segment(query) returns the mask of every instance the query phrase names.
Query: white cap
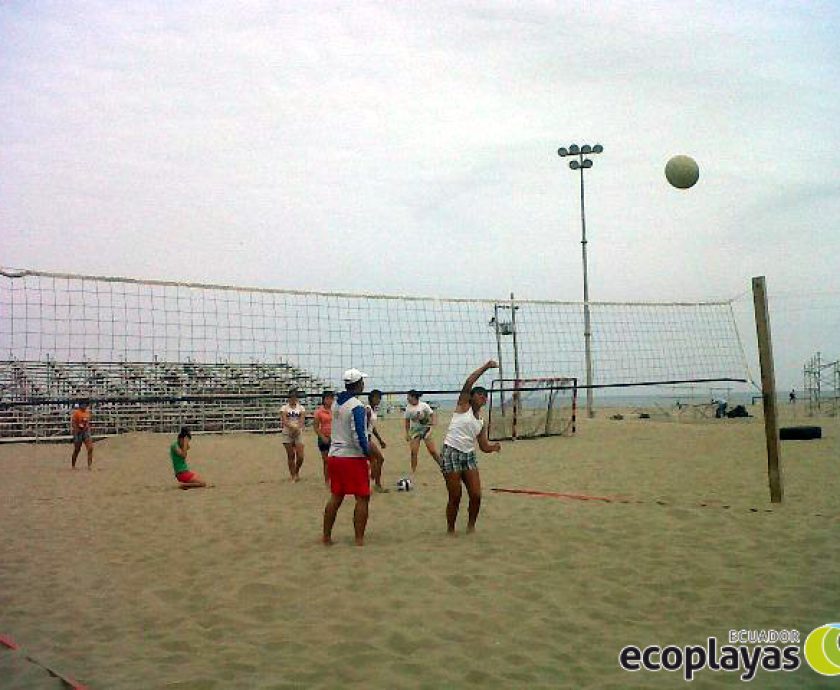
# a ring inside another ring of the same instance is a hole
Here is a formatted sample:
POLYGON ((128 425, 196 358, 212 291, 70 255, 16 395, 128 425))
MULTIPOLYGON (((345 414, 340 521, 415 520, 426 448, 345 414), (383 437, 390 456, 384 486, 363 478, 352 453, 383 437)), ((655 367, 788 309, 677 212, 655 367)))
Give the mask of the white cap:
POLYGON ((357 382, 363 379, 368 377, 368 374, 362 372, 357 369, 353 368, 345 371, 343 375, 343 381, 347 384, 352 384, 357 382))

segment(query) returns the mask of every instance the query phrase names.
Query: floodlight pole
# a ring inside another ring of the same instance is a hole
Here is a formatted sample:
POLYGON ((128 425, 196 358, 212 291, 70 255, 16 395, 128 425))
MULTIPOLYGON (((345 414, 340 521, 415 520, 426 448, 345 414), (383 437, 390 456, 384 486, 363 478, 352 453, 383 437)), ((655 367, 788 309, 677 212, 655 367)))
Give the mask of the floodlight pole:
POLYGON ((592 160, 583 156, 591 154, 600 154, 604 149, 599 143, 593 146, 572 144, 568 149, 564 147, 558 148, 558 155, 562 157, 571 156, 578 156, 579 160, 573 160, 568 164, 571 169, 580 171, 580 196, 582 235, 583 292, 585 361, 586 367, 586 399, 587 417, 594 418, 592 378, 591 326, 588 281, 587 248, 585 213, 585 200, 584 169, 591 168, 593 164, 592 160))
POLYGON ((584 169, 581 164, 580 171, 580 199, 581 209, 582 239, 583 291, 585 361, 586 369, 586 403, 587 415, 589 419, 594 418, 592 379, 591 336, 591 327, 589 297, 588 280, 587 248, 584 195, 584 169))

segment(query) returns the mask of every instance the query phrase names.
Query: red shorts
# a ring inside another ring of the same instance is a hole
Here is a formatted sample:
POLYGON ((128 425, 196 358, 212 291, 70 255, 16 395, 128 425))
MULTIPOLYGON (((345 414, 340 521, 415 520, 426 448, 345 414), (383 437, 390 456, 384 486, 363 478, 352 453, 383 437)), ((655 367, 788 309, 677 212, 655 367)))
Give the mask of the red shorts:
POLYGON ((196 476, 194 472, 190 471, 183 471, 185 472, 180 472, 176 474, 176 478, 178 482, 187 483, 193 481, 196 476))
POLYGON ((330 481, 330 489, 332 494, 341 496, 351 494, 358 496, 370 496, 369 465, 367 457, 340 457, 328 456, 328 469, 330 481))

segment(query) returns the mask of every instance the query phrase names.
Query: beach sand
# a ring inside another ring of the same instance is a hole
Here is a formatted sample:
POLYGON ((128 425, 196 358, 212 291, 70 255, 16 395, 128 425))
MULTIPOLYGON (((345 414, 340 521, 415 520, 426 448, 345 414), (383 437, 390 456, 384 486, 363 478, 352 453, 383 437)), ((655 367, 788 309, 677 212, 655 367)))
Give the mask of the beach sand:
MULTIPOLYGON (((352 497, 340 510, 332 548, 318 543, 326 494, 314 438, 308 431, 303 481, 291 485, 279 437, 257 435, 195 436, 190 458, 192 468, 216 484, 211 490, 180 491, 173 480, 167 449, 173 437, 134 433, 97 442, 94 471, 69 469, 69 445, 0 445, 0 632, 21 644, 22 652, 0 649, 0 688, 52 688, 61 684, 21 656, 25 653, 95 689, 148 688, 571 688, 684 687, 680 674, 621 671, 616 660, 623 645, 702 645, 709 635, 723 641, 731 628, 809 630, 840 618, 839 560, 832 547, 840 516, 840 421, 797 416, 796 424, 821 424, 823 440, 782 443, 786 501, 779 507, 769 503, 763 425, 756 419, 680 423, 627 412, 620 422, 603 410, 595 420, 580 420, 576 436, 506 443, 501 454, 479 457, 484 496, 477 533, 465 535, 466 502, 462 507, 457 538, 445 535, 445 490, 438 469, 422 448, 416 491, 372 496, 366 546, 352 545, 352 497), (615 497, 611 503, 494 493, 491 486, 615 497)), ((408 450, 397 418, 381 423, 388 446, 384 477, 390 487, 408 468, 408 450)), ((760 672, 755 687, 831 687, 837 682, 815 673, 805 666, 792 674, 760 672)), ((738 674, 703 670, 691 687, 737 687, 738 674)))

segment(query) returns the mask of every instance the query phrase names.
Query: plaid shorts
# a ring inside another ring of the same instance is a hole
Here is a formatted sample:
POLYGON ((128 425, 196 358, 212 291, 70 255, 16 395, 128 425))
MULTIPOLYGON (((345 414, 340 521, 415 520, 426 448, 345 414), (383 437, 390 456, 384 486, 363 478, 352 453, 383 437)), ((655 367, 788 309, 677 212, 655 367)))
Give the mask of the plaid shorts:
POLYGON ((460 451, 448 445, 444 444, 440 457, 440 467, 443 474, 457 473, 478 468, 475 451, 467 452, 460 451))

